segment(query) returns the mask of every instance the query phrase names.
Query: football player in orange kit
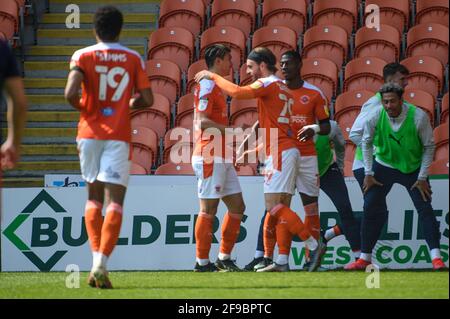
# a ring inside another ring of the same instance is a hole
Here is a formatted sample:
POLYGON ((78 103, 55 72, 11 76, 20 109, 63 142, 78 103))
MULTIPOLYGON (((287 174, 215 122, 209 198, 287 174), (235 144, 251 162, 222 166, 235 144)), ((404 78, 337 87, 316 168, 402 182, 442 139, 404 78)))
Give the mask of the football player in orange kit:
MULTIPOLYGON (((200 200, 200 211, 195 226, 196 250, 196 264, 194 268, 195 272, 228 271, 240 271, 239 267, 231 260, 231 253, 239 234, 241 222, 245 209, 242 192, 234 165, 232 157, 227 159, 225 135, 228 124, 228 117, 226 100, 221 89, 212 80, 202 79, 195 88, 195 94, 194 132, 196 143, 192 159, 192 165, 198 180, 198 196, 200 200), (221 199, 227 207, 228 211, 225 215, 222 226, 222 232, 219 255, 214 265, 210 262, 209 255, 212 240, 213 222, 221 199)), ((205 59, 209 70, 225 76, 229 74, 231 69, 231 52, 229 48, 220 44, 216 44, 207 48, 205 52, 205 59)))
MULTIPOLYGON (((201 71, 196 76, 197 82, 204 78, 213 80, 224 92, 233 97, 241 99, 258 99, 258 125, 254 126, 255 131, 258 127, 266 131, 264 142, 266 158, 265 163, 265 181, 264 186, 266 213, 265 231, 272 231, 275 225, 285 225, 289 232, 289 240, 294 235, 298 235, 305 243, 306 247, 310 250, 311 263, 308 271, 315 271, 320 265, 320 252, 323 244, 312 236, 298 215, 289 208, 292 196, 295 190, 298 162, 300 155, 298 148, 299 142, 290 125, 290 111, 294 101, 287 86, 276 75, 276 58, 268 48, 260 47, 253 49, 247 59, 247 73, 251 74, 255 82, 248 86, 240 87, 209 71, 201 71)), ((288 261, 289 251, 280 250, 277 261, 273 266, 275 271, 288 271, 288 261)), ((250 151, 237 152, 243 159, 244 164, 248 162, 250 151)), ((245 149, 248 145, 249 135, 240 149, 245 149)), ((281 236, 286 233, 280 232, 281 236)))
POLYGON ((98 9, 94 17, 95 34, 98 44, 76 51, 71 58, 68 80, 65 90, 65 97, 72 106, 80 111, 80 118, 78 126, 77 143, 80 159, 81 172, 88 185, 88 198, 85 209, 85 223, 93 255, 93 266, 88 279, 89 285, 100 288, 112 288, 107 271, 107 261, 117 242, 122 222, 123 206, 129 175, 130 164, 129 160, 130 152, 129 144, 131 140, 130 108, 150 107, 153 103, 153 97, 143 61, 138 53, 125 47, 118 43, 123 21, 122 13, 113 6, 105 6, 98 9), (106 196, 106 214, 103 221, 102 212, 106 196), (139 97, 131 98, 135 90, 139 92, 139 97), (81 100, 79 94, 80 88, 83 90, 81 100))

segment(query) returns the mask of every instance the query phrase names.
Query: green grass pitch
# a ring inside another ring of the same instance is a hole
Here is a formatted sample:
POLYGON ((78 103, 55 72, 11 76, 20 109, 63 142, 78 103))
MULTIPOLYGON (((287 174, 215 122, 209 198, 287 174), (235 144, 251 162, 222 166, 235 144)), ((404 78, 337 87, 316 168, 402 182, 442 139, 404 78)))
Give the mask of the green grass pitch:
POLYGON ((102 290, 89 287, 86 282, 88 273, 82 272, 79 277, 80 288, 66 288, 66 279, 69 273, 58 272, 44 273, 0 273, 0 298, 130 298, 134 299, 143 298, 162 298, 166 299, 179 298, 184 299, 197 298, 201 299, 232 298, 268 299, 341 298, 449 298, 449 272, 415 271, 380 271, 380 288, 366 289, 366 279, 369 274, 362 272, 352 272, 334 271, 310 273, 299 271, 294 271, 287 273, 253 273, 249 272, 235 273, 210 273, 176 272, 167 272, 110 272, 110 278, 114 286, 114 290, 102 290))

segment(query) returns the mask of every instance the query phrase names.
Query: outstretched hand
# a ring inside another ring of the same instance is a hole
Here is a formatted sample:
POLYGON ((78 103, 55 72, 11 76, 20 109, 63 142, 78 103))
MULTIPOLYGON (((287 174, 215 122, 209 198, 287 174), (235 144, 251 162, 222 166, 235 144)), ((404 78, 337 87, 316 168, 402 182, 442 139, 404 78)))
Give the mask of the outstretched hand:
POLYGON ((204 70, 197 73, 194 78, 197 83, 198 83, 203 79, 212 80, 212 75, 213 73, 207 70, 204 70))

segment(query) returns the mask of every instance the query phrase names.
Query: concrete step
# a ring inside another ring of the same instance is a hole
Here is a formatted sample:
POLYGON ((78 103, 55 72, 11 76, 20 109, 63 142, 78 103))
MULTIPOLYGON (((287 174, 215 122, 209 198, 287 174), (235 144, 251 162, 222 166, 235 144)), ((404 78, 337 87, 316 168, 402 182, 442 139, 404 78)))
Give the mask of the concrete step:
POLYGON ((21 154, 24 156, 32 156, 53 155, 57 156, 60 155, 78 155, 77 147, 75 143, 73 144, 23 144, 21 147, 21 154))
POLYGON ((24 82, 25 89, 64 89, 67 81, 67 79, 61 78, 26 78, 25 77, 24 82))
MULTIPOLYGON (((88 29, 40 29, 37 31, 38 43, 40 45, 59 45, 60 43, 64 43, 68 45, 86 45, 84 46, 92 45, 96 43, 92 30, 88 29)), ((151 35, 152 31, 144 29, 124 29, 121 33, 120 42, 125 45, 145 45, 149 36, 151 35)))
POLYGON ((105 0, 100 3, 93 0, 79 0, 75 1, 71 0, 50 0, 50 12, 55 13, 62 13, 66 12, 66 7, 70 4, 76 3, 81 11, 79 12, 88 13, 92 13, 96 11, 98 7, 107 4, 113 5, 115 6, 124 13, 157 13, 161 0, 114 0, 106 2, 105 0))
POLYGON ((21 161, 13 170, 17 172, 38 171, 79 171, 80 167, 79 161, 26 161, 21 161))
POLYGON ((5 188, 27 188, 40 187, 44 187, 44 178, 42 177, 4 177, 6 178, 2 178, 2 187, 5 188))
MULTIPOLYGON (((154 25, 157 20, 157 15, 154 13, 124 13, 124 27, 137 24, 150 25, 154 25)), ((44 13, 41 23, 44 25, 49 24, 54 24, 66 26, 66 22, 72 23, 73 21, 70 16, 70 13, 44 13)), ((94 13, 80 13, 80 25, 87 25, 92 29, 94 13)))
MULTIPOLYGON (((57 123, 76 122, 79 120, 79 112, 73 111, 29 111, 27 114, 27 122, 30 123, 30 122, 38 124, 43 123, 49 123, 53 122, 57 123)), ((6 123, 6 113, 1 111, 0 116, 1 119, 0 122, 6 123)))
POLYGON ((25 75, 26 78, 67 78, 69 71, 69 62, 65 61, 59 61, 55 62, 49 61, 25 61, 24 65, 25 75))
MULTIPOLYGON (((76 137, 77 132, 77 128, 25 128, 23 136, 25 138, 70 138, 73 143, 76 137)), ((6 128, 2 128, 2 136, 6 136, 7 131, 6 128)), ((45 140, 42 140, 42 143, 46 143, 45 140)), ((25 140, 24 143, 28 143, 25 140)))
MULTIPOLYGON (((70 58, 74 52, 86 46, 80 45, 52 45, 48 46, 44 45, 37 45, 35 46, 30 46, 26 51, 27 60, 38 57, 42 58, 43 57, 52 57, 53 60, 56 57, 63 57, 65 62, 68 63, 70 58)), ((142 56, 147 53, 145 51, 144 45, 130 45, 129 48, 134 50, 138 52, 142 56)))
POLYGON ((65 100, 63 95, 27 95, 28 103, 28 109, 31 113, 31 111, 74 111, 74 108, 68 104, 65 100))

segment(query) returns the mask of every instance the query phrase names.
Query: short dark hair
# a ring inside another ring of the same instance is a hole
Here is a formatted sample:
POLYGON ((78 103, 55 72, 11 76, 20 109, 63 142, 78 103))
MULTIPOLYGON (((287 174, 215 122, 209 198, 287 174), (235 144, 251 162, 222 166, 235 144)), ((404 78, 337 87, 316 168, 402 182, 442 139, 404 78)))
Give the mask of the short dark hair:
POLYGON ((399 63, 395 62, 394 63, 390 63, 386 65, 385 66, 383 69, 383 77, 385 82, 387 78, 387 77, 395 75, 398 71, 399 72, 404 75, 409 75, 410 72, 409 71, 406 67, 399 63))
POLYGON ((263 62, 265 62, 269 70, 270 71, 274 73, 278 70, 276 66, 276 58, 272 51, 265 47, 257 47, 252 50, 249 54, 247 58, 248 59, 260 64, 263 62))
POLYGON ((303 62, 302 61, 300 53, 296 51, 292 50, 285 52, 282 55, 282 57, 285 56, 295 60, 299 63, 303 62))
POLYGON ((123 16, 121 12, 117 8, 113 6, 101 6, 96 12, 94 16, 94 23, 95 31, 98 37, 103 41, 112 41, 116 39, 119 35, 121 31, 123 23, 123 16))
POLYGON ((216 58, 224 59, 225 55, 231 52, 230 48, 224 45, 220 44, 214 44, 206 48, 205 53, 205 59, 208 69, 211 69, 214 65, 216 58))
POLYGON ((395 83, 386 83, 380 88, 379 93, 382 95, 386 93, 393 93, 397 94, 400 99, 402 98, 404 93, 404 89, 402 87, 395 83))

